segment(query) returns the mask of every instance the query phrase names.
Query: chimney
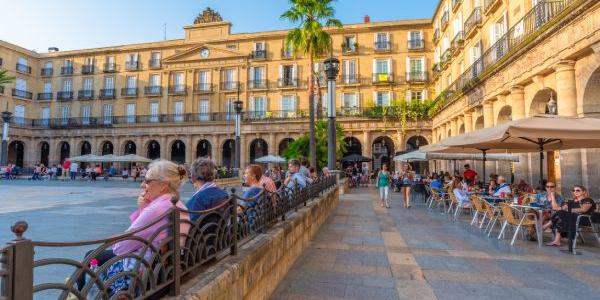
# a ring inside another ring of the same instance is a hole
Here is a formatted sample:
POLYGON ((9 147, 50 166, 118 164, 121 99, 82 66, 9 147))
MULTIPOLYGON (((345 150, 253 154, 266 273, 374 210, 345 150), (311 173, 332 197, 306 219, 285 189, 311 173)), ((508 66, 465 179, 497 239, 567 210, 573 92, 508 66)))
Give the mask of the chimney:
POLYGON ((48 47, 48 52, 57 52, 60 50, 56 47, 48 47))
POLYGON ((364 22, 365 24, 370 23, 370 17, 369 15, 365 15, 364 18, 364 22))

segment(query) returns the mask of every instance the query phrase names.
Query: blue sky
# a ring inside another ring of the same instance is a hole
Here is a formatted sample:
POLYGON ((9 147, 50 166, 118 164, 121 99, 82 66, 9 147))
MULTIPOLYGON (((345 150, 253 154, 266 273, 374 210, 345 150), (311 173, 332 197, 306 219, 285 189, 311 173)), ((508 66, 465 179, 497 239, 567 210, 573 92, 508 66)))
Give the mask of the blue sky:
MULTIPOLYGON (((288 0, 95 0, 0 0, 0 7, 5 8, 0 25, 0 39, 40 52, 46 52, 49 46, 55 46, 63 50, 79 49, 163 40, 163 24, 167 24, 167 39, 183 38, 183 26, 191 24, 199 12, 208 6, 218 11, 224 19, 233 22, 233 33, 273 30, 289 28, 293 25, 279 19, 280 14, 289 6, 288 0)), ((421 18, 430 18, 439 0, 339 0, 334 3, 337 17, 344 23, 361 23, 364 15, 369 15, 372 21, 380 21, 421 18)))

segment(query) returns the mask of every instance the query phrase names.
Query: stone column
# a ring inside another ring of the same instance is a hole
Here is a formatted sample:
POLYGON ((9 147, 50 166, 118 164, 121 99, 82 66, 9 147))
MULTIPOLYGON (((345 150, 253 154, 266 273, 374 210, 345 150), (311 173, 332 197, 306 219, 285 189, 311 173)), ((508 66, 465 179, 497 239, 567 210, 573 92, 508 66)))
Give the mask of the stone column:
POLYGON ((369 158, 372 158, 372 147, 370 137, 370 132, 365 130, 363 133, 362 155, 369 158))
POLYGON ((145 149, 143 140, 144 141, 143 137, 139 136, 136 136, 135 140, 136 148, 136 154, 145 157, 147 157, 147 149, 145 149))
POLYGON ((451 134, 452 136, 456 136, 458 133, 457 122, 457 118, 455 117, 456 118, 452 118, 450 122, 450 126, 451 134))
POLYGON ((240 139, 241 148, 240 153, 240 160, 241 160, 240 164, 240 168, 245 168, 249 163, 249 146, 248 142, 249 138, 246 134, 241 134, 240 139))
POLYGON ((525 118, 525 108, 524 91, 522 86, 511 86, 510 100, 510 104, 512 108, 512 119, 515 120, 525 118))
POLYGON ((491 101, 486 101, 483 106, 484 126, 484 128, 493 127, 494 125, 494 117, 493 102, 491 101))
POLYGON ((274 133, 270 133, 269 135, 268 148, 268 154, 275 155, 277 155, 278 150, 278 146, 276 143, 276 136, 274 133))
POLYGON ((467 133, 473 131, 473 121, 472 119, 473 113, 472 111, 468 111, 464 113, 463 117, 465 129, 465 133, 467 133))
POLYGON ((160 142, 160 158, 163 159, 170 159, 169 151, 168 140, 167 136, 162 136, 156 139, 160 142))
POLYGON ((185 143, 186 150, 185 155, 185 161, 188 165, 192 163, 195 157, 195 151, 196 151, 195 147, 192 142, 192 138, 191 135, 189 135, 184 137, 182 141, 185 143))
POLYGON ((557 109, 558 115, 567 116, 577 116, 577 93, 576 88, 575 65, 575 61, 562 61, 555 67, 556 75, 557 109))
POLYGON ((211 145, 211 157, 217 166, 222 165, 222 148, 220 145, 220 140, 218 136, 219 135, 212 135, 207 139, 210 141, 211 145))

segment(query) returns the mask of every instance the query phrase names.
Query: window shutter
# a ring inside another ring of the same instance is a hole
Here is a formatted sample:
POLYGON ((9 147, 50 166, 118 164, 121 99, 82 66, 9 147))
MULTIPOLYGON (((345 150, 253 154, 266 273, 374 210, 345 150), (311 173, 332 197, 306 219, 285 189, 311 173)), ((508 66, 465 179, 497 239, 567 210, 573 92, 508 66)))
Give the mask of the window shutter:
POLYGON ((294 63, 292 71, 292 80, 297 80, 297 73, 298 75, 297 67, 298 69, 297 63, 294 63))
POLYGON ((405 93, 405 99, 407 102, 411 100, 411 90, 407 89, 405 93))
POLYGON ((421 57, 421 72, 426 73, 427 73, 428 68, 427 67, 427 63, 426 65, 427 60, 425 56, 421 57))
POLYGON ((377 98, 377 91, 373 91, 373 99, 372 101, 374 106, 377 106, 378 105, 377 98))
POLYGON ((394 71, 393 60, 390 58, 387 59, 388 67, 388 74, 392 75, 394 74, 393 69, 394 71))
POLYGON ((422 92, 422 96, 423 100, 429 99, 428 98, 428 90, 426 89, 425 88, 422 92))
POLYGON ((372 68, 372 72, 373 74, 377 73, 377 60, 375 59, 373 59, 372 66, 373 66, 372 68))
POLYGON ((256 111, 255 106, 255 101, 254 97, 250 97, 249 100, 249 109, 251 112, 255 112, 256 111))
POLYGON ((277 78, 282 79, 283 77, 283 65, 279 65, 279 77, 277 78))
POLYGON ((408 31, 407 34, 407 41, 411 41, 411 31, 408 31))
POLYGON ((254 75, 255 67, 250 67, 249 70, 249 81, 254 81, 254 75))
POLYGON ((389 101, 388 105, 390 105, 395 99, 394 91, 390 91, 389 94, 389 101))

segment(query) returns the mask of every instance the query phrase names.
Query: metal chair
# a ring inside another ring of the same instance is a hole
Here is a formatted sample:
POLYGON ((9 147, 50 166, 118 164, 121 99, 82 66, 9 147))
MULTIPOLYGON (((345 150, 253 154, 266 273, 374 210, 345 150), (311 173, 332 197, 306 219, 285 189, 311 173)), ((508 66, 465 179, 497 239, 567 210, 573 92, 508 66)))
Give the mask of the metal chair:
POLYGON ((582 232, 589 232, 594 233, 596 239, 600 244, 600 236, 598 231, 597 226, 600 222, 600 213, 594 212, 590 215, 586 215, 582 214, 577 216, 576 225, 575 236, 573 240, 573 249, 577 249, 576 248, 577 241, 579 237, 584 244, 585 242, 582 232))
POLYGON ((504 235, 504 232, 507 226, 516 227, 513 237, 511 241, 511 246, 514 245, 515 240, 522 226, 535 226, 537 219, 537 215, 531 213, 523 212, 511 206, 507 203, 500 203, 500 210, 502 215, 504 219, 503 225, 500 233, 497 239, 501 239, 504 235), (533 217, 533 220, 529 218, 527 217, 533 217))

